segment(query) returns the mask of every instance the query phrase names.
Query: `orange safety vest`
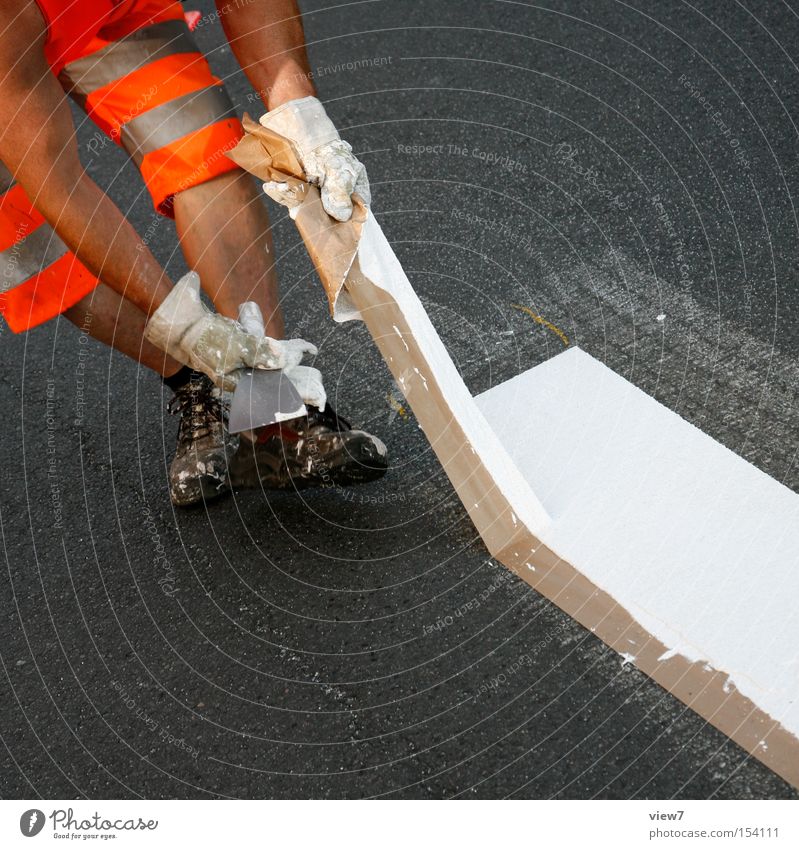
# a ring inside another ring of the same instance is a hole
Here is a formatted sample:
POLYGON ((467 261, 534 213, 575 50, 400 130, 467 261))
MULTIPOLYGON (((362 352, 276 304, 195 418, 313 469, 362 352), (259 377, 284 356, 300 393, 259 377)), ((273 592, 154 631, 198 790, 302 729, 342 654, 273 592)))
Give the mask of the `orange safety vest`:
MULTIPOLYGON (((181 3, 161 0, 35 0, 48 26, 44 54, 62 86, 114 143, 124 147, 139 168, 158 212, 171 216, 171 200, 176 193, 237 168, 225 154, 242 136, 241 124, 219 78, 214 77, 189 32, 181 3)), ((67 248, 35 209, 25 193, 0 163, 0 311, 13 331, 25 331, 67 310, 99 283, 67 248)))
POLYGON ((118 2, 111 0, 35 0, 47 25, 47 34, 45 46, 45 56, 51 68, 57 75, 66 63, 83 55, 86 47, 104 26, 114 20, 125 16, 129 8, 138 5, 134 0, 122 0, 118 2))
POLYGON ((72 306, 96 287, 98 281, 69 250, 30 202, 23 188, 16 183, 10 174, 0 162, 0 311, 13 332, 23 332, 51 318, 72 306))

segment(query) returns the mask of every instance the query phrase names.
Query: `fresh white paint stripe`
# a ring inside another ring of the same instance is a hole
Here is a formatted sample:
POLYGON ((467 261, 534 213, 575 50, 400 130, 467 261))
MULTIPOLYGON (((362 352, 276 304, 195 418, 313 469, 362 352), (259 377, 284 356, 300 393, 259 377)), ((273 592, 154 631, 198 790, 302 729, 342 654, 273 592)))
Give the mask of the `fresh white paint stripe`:
POLYGON ((477 453, 499 489, 511 504, 515 517, 535 534, 541 534, 549 523, 549 518, 535 494, 530 488, 483 417, 428 316, 377 221, 370 213, 364 223, 358 250, 358 259, 361 271, 373 283, 390 294, 400 307, 424 358, 424 368, 429 374, 417 367, 415 370, 426 389, 428 380, 435 379, 446 403, 469 441, 471 449, 477 453))
POLYGON ((476 397, 477 404, 553 521, 541 535, 542 541, 630 612, 648 632, 676 652, 726 673, 736 688, 796 736, 799 731, 799 497, 690 424, 583 351, 574 348, 476 397))

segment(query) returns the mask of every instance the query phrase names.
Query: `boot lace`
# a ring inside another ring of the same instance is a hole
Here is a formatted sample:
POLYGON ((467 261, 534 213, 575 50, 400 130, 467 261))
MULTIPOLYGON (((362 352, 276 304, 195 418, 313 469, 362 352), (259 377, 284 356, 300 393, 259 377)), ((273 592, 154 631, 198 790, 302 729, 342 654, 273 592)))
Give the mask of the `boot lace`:
POLYGON ((214 391, 215 387, 208 378, 204 377, 196 380, 192 379, 176 391, 168 406, 169 413, 180 416, 178 441, 188 440, 195 441, 209 434, 213 425, 226 420, 227 407, 214 391))

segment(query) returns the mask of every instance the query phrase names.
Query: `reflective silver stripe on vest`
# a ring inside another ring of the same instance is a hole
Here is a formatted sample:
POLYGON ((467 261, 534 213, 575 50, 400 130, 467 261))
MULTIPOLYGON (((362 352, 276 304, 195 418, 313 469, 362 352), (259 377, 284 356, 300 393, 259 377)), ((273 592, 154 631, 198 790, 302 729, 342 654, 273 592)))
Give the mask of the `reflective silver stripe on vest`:
POLYGON ((88 56, 68 63, 58 76, 64 89, 80 101, 98 89, 144 67, 152 62, 170 55, 200 52, 184 21, 170 20, 137 30, 88 56))
POLYGON ((0 253, 0 291, 4 292, 25 282, 51 265, 67 253, 68 248, 47 223, 42 223, 38 228, 27 235, 21 240, 0 253))
POLYGON ((176 98, 137 116, 121 127, 120 138, 123 145, 138 166, 145 155, 161 148, 192 132, 202 129, 225 118, 236 117, 235 109, 223 85, 214 85, 176 98))
POLYGON ((15 185, 16 181, 9 170, 0 161, 0 195, 3 194, 15 185))

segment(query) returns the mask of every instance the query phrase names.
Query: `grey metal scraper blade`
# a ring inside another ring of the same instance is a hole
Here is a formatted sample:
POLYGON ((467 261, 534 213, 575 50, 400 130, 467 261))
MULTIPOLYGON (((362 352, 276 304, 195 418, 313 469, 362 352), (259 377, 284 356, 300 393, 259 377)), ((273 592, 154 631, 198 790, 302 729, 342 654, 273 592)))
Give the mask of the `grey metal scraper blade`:
POLYGON ((238 433, 242 431, 251 430, 280 421, 284 421, 304 414, 306 410, 304 403, 293 384, 280 370, 244 369, 241 373, 232 399, 229 417, 228 429, 230 433, 238 433))

